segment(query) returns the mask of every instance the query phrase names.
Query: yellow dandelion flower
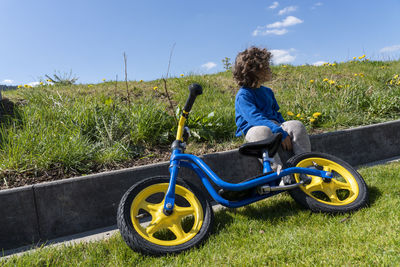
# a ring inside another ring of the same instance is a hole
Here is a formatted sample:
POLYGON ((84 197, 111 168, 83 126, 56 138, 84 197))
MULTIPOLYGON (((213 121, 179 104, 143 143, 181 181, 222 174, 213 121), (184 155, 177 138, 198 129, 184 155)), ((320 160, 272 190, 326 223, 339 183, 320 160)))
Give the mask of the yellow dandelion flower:
POLYGON ((286 68, 287 68, 287 65, 284 65, 281 67, 286 68))
POLYGON ((103 78, 102 81, 105 82, 106 80, 107 79, 103 78))
POLYGON ((336 66, 336 63, 333 63, 332 66, 336 66))
POLYGON ((297 118, 300 118, 301 116, 300 112, 299 114, 296 115, 297 118))
POLYGON ((397 73, 393 78, 393 79, 397 79, 399 76, 397 73))
POLYGON ((152 90, 157 90, 159 88, 156 86, 152 88, 154 89, 152 90))
POLYGON ((89 88, 94 86, 90 84, 88 86, 89 88))
POLYGON ((45 83, 41 82, 38 84, 42 85, 45 83))
POLYGON ((398 80, 397 85, 400 85, 400 81, 399 82, 398 80))
POLYGON ((365 53, 364 55, 360 56, 359 59, 362 59, 366 57, 365 53))
POLYGON ((323 114, 320 112, 315 112, 315 114, 314 112, 312 116, 315 118, 317 118, 323 114))
POLYGON ((328 80, 330 79, 326 78, 322 80, 325 82, 330 81, 328 80))
POLYGON ((184 74, 180 74, 181 77, 184 77, 184 74))
POLYGON ((314 83, 314 80, 311 80, 308 82, 313 83, 314 83))
POLYGON ((48 82, 53 82, 49 79, 45 80, 48 82))
POLYGON ((389 83, 391 86, 393 84, 393 80, 392 79, 389 83))
POLYGON ((354 75, 355 77, 359 75, 357 74, 356 72, 354 75))
POLYGON ((292 116, 294 116, 294 113, 290 111, 289 112, 288 110, 287 115, 292 116))
POLYGON ((23 86, 22 85, 18 85, 18 88, 22 88, 23 86))
POLYGON ((29 85, 25 84, 24 87, 25 88, 29 88, 29 85))
POLYGON ((313 123, 315 122, 315 118, 310 118, 310 122, 313 123))
POLYGON ((353 57, 353 60, 356 60, 357 58, 358 57, 353 57))
POLYGON ((331 80, 330 80, 327 82, 331 85, 335 84, 335 81, 331 80))
POLYGON ((343 88, 343 86, 342 85, 338 85, 338 88, 343 88))
POLYGON ((364 74, 363 73, 359 73, 360 78, 361 77, 364 77, 364 74))
POLYGON ((300 120, 304 120, 303 116, 302 118, 301 116, 300 120))
POLYGON ((138 81, 141 82, 143 82, 143 80, 138 81))

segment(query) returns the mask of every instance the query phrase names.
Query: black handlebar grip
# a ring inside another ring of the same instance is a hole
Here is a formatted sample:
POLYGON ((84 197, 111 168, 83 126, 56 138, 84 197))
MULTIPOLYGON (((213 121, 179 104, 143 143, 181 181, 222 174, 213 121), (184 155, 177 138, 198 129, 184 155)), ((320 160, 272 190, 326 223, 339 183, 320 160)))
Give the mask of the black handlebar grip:
POLYGON ((185 104, 184 109, 185 112, 190 112, 191 109, 193 104, 194 103, 197 96, 202 94, 203 90, 201 86, 198 84, 194 83, 189 86, 189 96, 185 104))

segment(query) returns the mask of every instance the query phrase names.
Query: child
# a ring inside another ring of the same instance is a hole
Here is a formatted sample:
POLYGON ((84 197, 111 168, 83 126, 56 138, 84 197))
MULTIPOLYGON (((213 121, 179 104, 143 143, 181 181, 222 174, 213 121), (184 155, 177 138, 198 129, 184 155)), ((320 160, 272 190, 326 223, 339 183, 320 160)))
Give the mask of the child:
MULTIPOLYGON (((282 132, 282 147, 284 150, 298 154, 311 151, 310 141, 306 130, 303 124, 298 120, 285 121, 279 111, 279 106, 275 98, 273 91, 269 88, 262 86, 263 83, 271 79, 270 59, 272 55, 265 49, 254 47, 250 47, 237 55, 233 71, 233 75, 240 88, 236 96, 235 104, 236 122, 237 127, 236 136, 245 135, 245 140, 248 142, 260 141, 269 137, 274 133, 282 132)), ((275 159, 280 166, 282 164, 276 155, 275 159)))

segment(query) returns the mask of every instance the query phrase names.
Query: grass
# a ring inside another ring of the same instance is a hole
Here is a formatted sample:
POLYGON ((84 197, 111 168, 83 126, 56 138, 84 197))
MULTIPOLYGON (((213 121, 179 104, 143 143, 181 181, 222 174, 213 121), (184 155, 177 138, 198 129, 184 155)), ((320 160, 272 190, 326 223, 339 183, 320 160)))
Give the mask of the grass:
POLYGON ((400 162, 367 168, 359 170, 367 182, 370 195, 370 206, 354 213, 334 216, 325 214, 317 214, 301 208, 285 193, 236 210, 223 210, 216 213, 216 221, 214 233, 200 248, 195 248, 181 254, 158 257, 143 256, 130 250, 118 233, 107 240, 70 246, 46 247, 19 256, 3 259, 3 266, 189 266, 258 266, 263 265, 280 266, 284 265, 295 266, 393 266, 400 264, 400 202, 399 185, 400 162))
MULTIPOLYGON (((33 88, 22 88, 15 91, 4 92, 4 96, 14 102, 13 112, 1 119, 0 126, 0 178, 3 182, 0 188, 12 187, 17 182, 29 177, 33 181, 40 176, 56 173, 54 179, 96 172, 104 168, 115 169, 141 158, 152 157, 159 157, 159 151, 168 151, 169 146, 175 135, 176 125, 174 117, 184 103, 188 95, 187 86, 195 81, 204 87, 204 94, 197 99, 188 123, 192 133, 192 143, 187 151, 198 154, 212 151, 232 149, 244 140, 235 137, 234 101, 237 88, 229 71, 211 75, 187 75, 183 77, 168 79, 168 87, 174 104, 177 109, 171 112, 164 92, 162 80, 129 82, 129 98, 124 83, 108 81, 99 84, 58 86, 44 85, 33 88)), ((385 62, 358 60, 328 66, 298 66, 282 65, 273 67, 273 80, 265 85, 273 88, 285 120, 297 119, 302 121, 311 133, 326 131, 392 120, 400 118, 400 80, 397 76, 400 72, 400 61, 389 61, 385 62), (315 119, 312 115, 319 111, 322 115, 315 119)))

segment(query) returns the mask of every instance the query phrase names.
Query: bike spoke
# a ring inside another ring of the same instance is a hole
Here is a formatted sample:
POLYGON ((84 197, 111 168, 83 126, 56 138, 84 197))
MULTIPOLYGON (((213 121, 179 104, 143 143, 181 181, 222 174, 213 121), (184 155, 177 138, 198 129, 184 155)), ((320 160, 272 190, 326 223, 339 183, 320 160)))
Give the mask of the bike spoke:
POLYGON ((193 207, 183 207, 177 206, 175 203, 174 213, 181 218, 182 218, 189 215, 194 215, 195 213, 195 211, 193 207))
POLYGON ((163 228, 164 228, 162 222, 163 219, 161 218, 154 218, 149 225, 145 230, 146 230, 147 234, 152 235, 159 230, 163 228))
POLYGON ((151 203, 146 201, 142 201, 144 202, 140 203, 138 211, 140 209, 141 209, 145 210, 153 216, 155 212, 159 211, 163 206, 163 203, 151 203))
POLYGON ((311 193, 312 192, 319 191, 323 191, 323 184, 322 186, 323 181, 321 177, 316 176, 312 176, 312 180, 310 184, 306 185, 305 189, 309 192, 311 193))
POLYGON ((341 182, 335 179, 331 179, 331 183, 333 184, 337 191, 339 189, 343 189, 347 190, 352 191, 351 185, 347 183, 341 182))
POLYGON ((171 226, 167 228, 172 231, 178 240, 184 238, 184 237, 186 234, 183 230, 180 224, 181 223, 175 223, 171 226))

